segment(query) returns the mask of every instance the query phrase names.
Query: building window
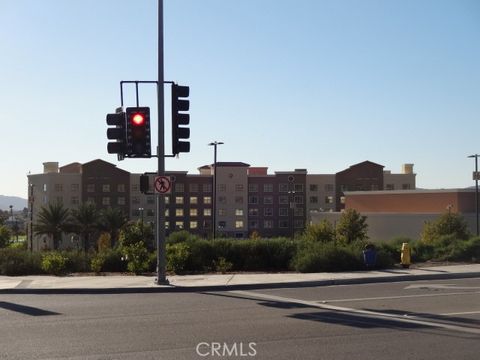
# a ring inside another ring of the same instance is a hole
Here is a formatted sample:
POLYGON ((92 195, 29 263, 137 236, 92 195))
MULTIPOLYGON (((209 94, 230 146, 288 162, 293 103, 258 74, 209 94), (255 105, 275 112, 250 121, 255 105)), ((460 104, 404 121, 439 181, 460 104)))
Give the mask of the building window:
POLYGON ((176 221, 175 224, 175 228, 178 229, 184 229, 184 222, 182 221, 176 221))
POLYGON ((87 203, 95 204, 95 199, 92 197, 87 197, 87 203))
POLYGON ((244 226, 244 224, 243 220, 239 220, 235 221, 235 228, 238 229, 242 229, 244 226))
POLYGON ((316 184, 310 184, 309 189, 310 187, 310 191, 314 192, 318 191, 318 185, 316 184))
POLYGON ((198 222, 196 221, 190 221, 190 229, 197 229, 198 227, 198 222))
POLYGON ((191 210, 190 208, 190 215, 191 217, 195 217, 198 216, 198 210, 196 208, 192 208, 191 210))
POLYGON ((218 198, 218 202, 221 204, 226 204, 227 200, 226 196, 219 196, 218 198))
POLYGON ((43 191, 46 192, 47 190, 47 184, 43 184, 43 191))
POLYGON ((273 208, 264 208, 264 216, 273 216, 273 208))
POLYGON ((218 215, 221 216, 226 216, 227 211, 225 210, 227 209, 220 208, 222 209, 218 209, 218 215))
POLYGON ((410 184, 402 184, 402 188, 403 190, 407 190, 411 189, 411 188, 410 184))
POLYGON ((204 220, 203 225, 204 228, 207 229, 211 229, 212 224, 211 221, 212 220, 204 220))
POLYGON ((334 185, 332 184, 325 184, 325 187, 324 188, 326 192, 333 192, 334 190, 334 185))
POLYGON ((345 196, 341 196, 340 198, 340 202, 341 204, 345 204, 345 196))
MULTIPOLYGON (((87 191, 88 193, 92 193, 95 192, 95 184, 88 184, 87 187, 87 191)), ((46 191, 45 189, 44 191, 46 191)), ((46 185, 45 186, 46 188, 46 185)))
POLYGON ((170 212, 169 209, 166 209, 165 212, 165 217, 169 217, 170 216, 170 212))
POLYGON ((295 220, 294 225, 294 226, 296 229, 300 229, 304 228, 304 221, 302 220, 297 220, 299 219, 295 220))
POLYGON ((310 199, 310 203, 313 204, 317 204, 318 202, 318 197, 316 196, 311 196, 310 199))
POLYGON ((147 204, 151 204, 149 205, 155 204, 155 198, 152 196, 148 196, 147 199, 147 204))
POLYGON ((243 196, 235 196, 235 204, 243 204, 243 196))
POLYGON ((273 184, 264 184, 263 189, 264 192, 273 192, 273 184))
POLYGON ((249 228, 253 229, 257 229, 259 227, 259 223, 258 220, 249 220, 249 228))
POLYGON ((294 184, 294 191, 297 192, 303 192, 304 190, 304 185, 302 184, 294 184))
POLYGON ((55 184, 54 186, 54 190, 57 192, 62 192, 63 190, 63 185, 61 184, 55 184))
POLYGON ((135 196, 133 197, 132 198, 132 204, 139 204, 140 202, 139 197, 135 196))
POLYGON ((376 191, 379 190, 379 186, 376 184, 371 184, 371 189, 372 191, 376 191))
POLYGON ((273 204, 273 196, 265 196, 263 200, 264 200, 264 204, 273 204))
POLYGON ((273 220, 264 220, 263 225, 264 228, 267 229, 272 229, 273 227, 273 220))
POLYGON ((259 209, 257 208, 249 208, 248 212, 249 216, 258 216, 259 214, 259 209))
POLYGON ((297 217, 303 217, 304 215, 304 209, 300 207, 296 207, 295 209, 294 207, 294 216, 297 217))
POLYGON ((226 184, 219 184, 216 186, 218 186, 217 188, 219 192, 226 192, 227 188, 226 184))
POLYGON ((165 229, 167 229, 167 231, 170 227, 170 223, 168 221, 166 222, 165 223, 165 229))
POLYGON ((289 190, 289 188, 288 183, 280 183, 279 186, 279 192, 284 193, 288 192, 289 190))
POLYGON ((175 209, 175 216, 178 217, 182 217, 184 216, 184 212, 183 209, 175 209))
POLYGON ((108 197, 103 197, 102 200, 102 205, 109 206, 110 204, 110 198, 108 197))
POLYGON ((74 205, 78 205, 79 203, 79 198, 77 196, 73 196, 71 199, 71 204, 74 205))
POLYGON ((117 192, 124 193, 125 191, 125 184, 118 184, 117 187, 117 192))
POLYGON ((251 192, 258 192, 258 184, 249 184, 248 187, 248 191, 251 192))
POLYGON ((394 184, 386 184, 386 190, 394 190, 394 184))
POLYGON ((278 201, 279 199, 279 204, 281 205, 285 205, 289 203, 288 196, 279 196, 278 201))
POLYGON ((103 184, 102 187, 102 192, 110 192, 110 185, 108 184, 103 184))
POLYGON ((198 204, 198 198, 196 196, 192 196, 191 198, 190 196, 190 204, 194 204, 194 205, 198 204))
POLYGON ((118 203, 118 205, 125 205, 125 197, 118 197, 117 201, 118 203))
POLYGON ((256 196, 249 196, 248 201, 249 204, 258 204, 258 197, 256 196))
POLYGON ((219 221, 218 223, 218 227, 222 229, 226 228, 226 221, 219 221))
POLYGON ((170 204, 170 198, 168 195, 164 197, 165 203, 166 205, 170 204))
POLYGON ((288 220, 280 220, 279 223, 279 228, 287 228, 289 227, 289 223, 288 220))
POLYGON ((140 215, 140 210, 136 209, 134 210, 132 210, 132 216, 135 217, 139 217, 140 215))
POLYGON ((279 208, 279 216, 288 216, 289 208, 279 208))
POLYGON ((174 187, 174 191, 177 193, 183 193, 185 187, 183 183, 175 183, 174 187))
POLYGON ((235 215, 238 216, 243 216, 244 214, 244 213, 243 209, 235 209, 235 215))
POLYGON ((242 184, 235 184, 235 191, 240 192, 242 192, 244 189, 244 185, 242 184))
POLYGON ((154 216, 154 210, 152 209, 147 209, 147 216, 150 217, 154 216))
POLYGON ((299 204, 303 204, 303 196, 294 196, 294 203, 299 204))
POLYGON ((183 204, 184 202, 184 197, 182 196, 177 196, 175 199, 175 203, 178 204, 183 204))
POLYGON ((189 188, 190 192, 195 193, 197 193, 199 189, 199 188, 198 184, 189 184, 189 188))
POLYGON ((71 184, 71 190, 72 192, 76 192, 79 191, 80 186, 78 185, 80 184, 71 184))
POLYGON ((204 204, 211 204, 212 202, 212 198, 209 196, 205 196, 203 199, 204 204))
POLYGON ((212 191, 212 184, 203 184, 203 192, 207 193, 211 193, 212 191))
POLYGON ((137 192, 139 191, 139 184, 134 184, 131 186, 132 190, 132 191, 137 192))
POLYGON ((211 216, 211 209, 203 209, 203 215, 206 216, 211 216))
POLYGON ((333 204, 333 196, 326 196, 325 199, 325 203, 328 204, 333 204))

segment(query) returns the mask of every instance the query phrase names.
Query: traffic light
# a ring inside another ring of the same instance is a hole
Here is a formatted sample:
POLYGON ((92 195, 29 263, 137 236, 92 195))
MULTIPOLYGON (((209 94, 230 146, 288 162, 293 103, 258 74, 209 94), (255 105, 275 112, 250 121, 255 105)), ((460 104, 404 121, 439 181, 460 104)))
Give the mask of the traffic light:
POLYGON ((125 154, 127 157, 142 158, 151 158, 151 145, 150 122, 150 109, 147 107, 130 107, 126 109, 126 150, 125 154))
POLYGON ((140 176, 140 192, 144 194, 147 194, 149 189, 149 176, 145 174, 141 175, 140 176))
POLYGON ((176 84, 172 84, 172 104, 171 108, 172 112, 172 152, 175 156, 181 152, 190 152, 190 141, 181 141, 184 139, 189 139, 190 135, 190 130, 188 127, 184 127, 181 125, 188 125, 190 121, 190 115, 184 112, 189 110, 189 102, 188 98, 189 94, 189 86, 181 86, 176 84))
POLYGON ((114 153, 118 154, 118 159, 123 160, 125 153, 125 143, 126 139, 125 126, 125 113, 120 107, 116 113, 111 114, 107 114, 106 119, 107 125, 115 126, 107 129, 107 138, 110 140, 116 140, 113 142, 108 142, 107 147, 108 153, 114 153))

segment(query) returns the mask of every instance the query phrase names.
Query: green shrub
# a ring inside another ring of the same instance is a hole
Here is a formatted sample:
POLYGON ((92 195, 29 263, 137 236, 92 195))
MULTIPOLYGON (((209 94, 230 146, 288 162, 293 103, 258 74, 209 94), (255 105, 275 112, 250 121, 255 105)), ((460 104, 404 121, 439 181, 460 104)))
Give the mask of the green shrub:
POLYGON ((68 258, 60 253, 58 252, 51 252, 43 254, 41 265, 42 270, 48 274, 53 275, 64 275, 67 271, 67 264, 68 258))
POLYGON ((189 239, 194 238, 194 235, 190 234, 188 231, 184 230, 179 230, 181 231, 176 231, 171 233, 167 238, 166 242, 170 244, 182 243, 188 241, 189 239))
POLYGON ((0 275, 13 276, 29 275, 38 274, 42 274, 41 263, 42 257, 40 253, 32 253, 23 249, 9 248, 0 249, 0 275))
POLYGON ((0 248, 2 248, 6 247, 9 243, 11 235, 11 231, 8 228, 8 227, 4 225, 0 225, 0 248))
POLYGON ((99 273, 102 271, 105 260, 105 259, 102 253, 99 253, 95 255, 91 260, 90 266, 92 271, 98 274, 99 273))
POLYGON ((149 254, 147 249, 144 243, 142 241, 135 243, 128 246, 123 246, 122 251, 127 262, 127 270, 136 274, 139 274, 148 270, 149 268, 149 254))
POLYGON ((233 264, 222 257, 221 257, 216 261, 214 261, 214 266, 216 271, 221 273, 224 274, 232 269, 233 265, 233 264))
POLYGON ((444 236, 452 236, 456 239, 467 240, 469 237, 469 233, 467 224, 463 216, 457 213, 446 212, 434 221, 430 222, 426 222, 421 234, 421 241, 427 244, 431 244, 439 240, 444 236))
POLYGON ((171 244, 167 244, 166 248, 167 264, 167 270, 173 272, 177 274, 181 273, 185 268, 186 263, 187 265, 187 260, 190 255, 189 246, 185 243, 181 242, 179 243, 171 244))
POLYGON ((356 270, 364 269, 362 248, 357 245, 347 245, 331 243, 312 243, 304 242, 299 245, 297 253, 293 260, 293 264, 295 269, 300 272, 320 272, 356 270))

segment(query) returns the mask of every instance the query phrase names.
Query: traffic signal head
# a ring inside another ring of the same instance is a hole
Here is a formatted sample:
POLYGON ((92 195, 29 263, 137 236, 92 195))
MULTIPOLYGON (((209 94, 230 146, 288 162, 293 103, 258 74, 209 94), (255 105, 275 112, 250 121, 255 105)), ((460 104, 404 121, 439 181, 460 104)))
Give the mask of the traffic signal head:
POLYGON ((190 119, 190 115, 184 112, 189 110, 189 86, 181 86, 176 84, 172 84, 172 153, 176 155, 181 152, 190 152, 190 142, 181 140, 190 138, 190 129, 181 125, 189 125, 190 119))
POLYGON ((113 142, 108 142, 107 147, 108 153, 114 153, 118 154, 118 159, 122 161, 125 153, 125 143, 126 139, 125 126, 125 114, 122 110, 118 112, 113 114, 107 114, 106 119, 107 125, 114 126, 107 129, 107 138, 110 140, 116 140, 113 142))
POLYGON ((151 158, 151 145, 150 122, 150 109, 147 107, 130 107, 126 109, 126 157, 147 158, 151 158))

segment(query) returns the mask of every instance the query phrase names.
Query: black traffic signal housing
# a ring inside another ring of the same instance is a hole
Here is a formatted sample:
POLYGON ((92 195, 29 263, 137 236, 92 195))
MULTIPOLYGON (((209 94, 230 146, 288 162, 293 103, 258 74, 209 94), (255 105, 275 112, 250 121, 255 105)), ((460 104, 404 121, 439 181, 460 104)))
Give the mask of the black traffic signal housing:
POLYGON ((141 158, 151 158, 151 140, 150 117, 150 111, 149 107, 128 107, 126 110, 126 148, 125 155, 126 157, 141 158))
POLYGON ((109 154, 116 153, 118 156, 118 160, 123 160, 125 155, 126 145, 126 129, 125 124, 126 120, 126 115, 122 108, 118 108, 116 113, 107 114, 106 119, 107 125, 114 126, 107 129, 107 138, 110 140, 116 140, 113 142, 107 142, 107 150, 109 154))
POLYGON ((182 126, 185 125, 189 125, 190 119, 190 115, 184 112, 189 111, 189 87, 175 84, 172 84, 172 92, 171 96, 172 104, 171 108, 172 112, 172 152, 174 156, 182 152, 190 152, 190 142, 182 140, 190 138, 190 128, 182 126))
POLYGON ((147 194, 149 190, 149 176, 145 174, 141 174, 143 175, 140 175, 140 192, 144 194, 147 194))

